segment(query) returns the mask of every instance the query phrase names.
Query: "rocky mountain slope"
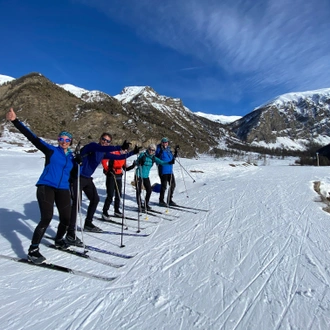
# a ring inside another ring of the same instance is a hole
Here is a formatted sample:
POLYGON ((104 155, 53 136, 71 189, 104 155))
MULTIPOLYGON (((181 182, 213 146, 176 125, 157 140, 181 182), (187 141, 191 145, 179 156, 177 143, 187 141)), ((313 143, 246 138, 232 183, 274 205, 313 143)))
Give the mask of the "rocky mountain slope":
MULTIPOLYGON (((66 129, 73 133, 76 141, 81 139, 83 144, 93 141, 97 141, 102 132, 111 132, 115 144, 121 144, 124 139, 128 139, 134 144, 146 146, 150 143, 158 143, 162 137, 166 136, 172 141, 172 145, 180 144, 183 155, 190 156, 208 152, 218 145, 218 141, 223 134, 223 125, 195 115, 183 105, 181 100, 159 95, 150 87, 132 88, 125 88, 120 95, 113 97, 101 92, 95 91, 90 92, 70 85, 58 86, 39 73, 32 73, 18 79, 12 80, 0 85, 0 109, 3 119, 6 111, 12 106, 16 111, 20 119, 27 123, 37 135, 47 138, 55 138, 59 131, 66 129)), ((2 119, 2 131, 6 121, 2 119)), ((15 130, 10 124, 9 129, 15 130)))
MULTIPOLYGON (((90 91, 68 84, 58 86, 39 73, 32 73, 17 79, 1 76, 0 85, 0 110, 4 118, 5 113, 12 105, 17 111, 19 118, 27 123, 37 135, 47 138, 55 138, 58 132, 65 129, 74 133, 75 141, 82 140, 82 144, 97 140, 102 132, 111 132, 114 144, 121 144, 125 138, 136 144, 146 146, 150 143, 158 143, 163 136, 169 137, 173 145, 180 144, 182 155, 190 157, 203 153, 219 153, 220 149, 228 149, 233 148, 247 150, 252 147, 275 148, 297 151, 306 150, 312 144, 325 145, 330 143, 330 88, 308 92, 284 94, 257 108, 243 117, 231 123, 222 124, 208 116, 196 114, 185 107, 180 99, 160 95, 150 87, 146 86, 125 87, 120 94, 114 96, 98 91, 90 91)), ((14 130, 3 118, 0 134, 4 127, 14 130)))
POLYGON ((229 125, 231 130, 235 133, 236 137, 249 144, 269 146, 276 145, 280 146, 280 142, 288 144, 284 148, 290 148, 289 143, 291 140, 291 148, 303 150, 312 143, 325 144, 330 142, 330 89, 323 89, 308 92, 284 94, 261 106, 245 116, 229 125))

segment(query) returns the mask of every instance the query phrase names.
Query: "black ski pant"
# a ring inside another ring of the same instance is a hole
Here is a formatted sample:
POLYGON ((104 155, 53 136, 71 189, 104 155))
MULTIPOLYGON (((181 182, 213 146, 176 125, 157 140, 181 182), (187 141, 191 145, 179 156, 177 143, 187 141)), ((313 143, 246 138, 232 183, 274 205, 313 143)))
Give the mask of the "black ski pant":
POLYGON ((109 209, 113 199, 114 194, 115 195, 114 208, 115 212, 119 210, 120 203, 120 199, 122 196, 122 174, 114 175, 116 174, 109 173, 106 178, 106 187, 107 195, 103 208, 103 213, 107 213, 109 209))
MULTIPOLYGON (((85 222, 92 222, 95 213, 99 202, 99 196, 96 188, 93 181, 93 178, 88 178, 80 176, 80 186, 79 199, 81 203, 82 197, 82 192, 84 192, 89 200, 90 201, 87 209, 87 213, 86 217, 85 222)), ((71 217, 69 226, 68 231, 71 234, 75 233, 77 217, 78 192, 78 179, 75 179, 71 185, 71 194, 72 200, 71 217)))
POLYGON ((46 185, 42 185, 37 187, 37 198, 39 206, 41 217, 40 221, 37 226, 34 232, 32 239, 31 244, 36 246, 39 245, 42 238, 53 217, 54 206, 54 202, 58 210, 59 216, 59 223, 57 232, 56 239, 62 239, 66 232, 70 221, 71 207, 71 199, 69 190, 57 189, 46 185))
POLYGON ((146 206, 149 205, 149 202, 152 190, 150 180, 149 178, 143 178, 143 179, 139 177, 138 179, 137 177, 136 194, 136 198, 139 208, 141 208, 142 204, 141 197, 142 185, 142 183, 146 191, 145 200, 145 204, 146 206))
POLYGON ((167 188, 167 183, 169 183, 169 187, 168 198, 166 201, 167 202, 173 201, 172 200, 173 196, 176 185, 174 174, 162 174, 161 176, 160 174, 161 186, 159 199, 160 203, 164 201, 165 192, 167 188))

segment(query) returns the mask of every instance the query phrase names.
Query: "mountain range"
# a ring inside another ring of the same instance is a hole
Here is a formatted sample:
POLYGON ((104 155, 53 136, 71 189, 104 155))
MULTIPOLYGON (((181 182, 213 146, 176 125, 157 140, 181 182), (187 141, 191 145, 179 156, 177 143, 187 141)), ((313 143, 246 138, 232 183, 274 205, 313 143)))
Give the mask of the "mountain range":
MULTIPOLYGON (((68 84, 60 85, 54 83, 40 73, 31 73, 17 79, 0 74, 0 109, 4 119, 5 112, 13 106, 19 116, 37 135, 53 140, 59 131, 64 129, 72 132, 76 141, 81 140, 83 145, 91 141, 97 141, 102 132, 111 132, 114 144, 120 144, 126 139, 145 147, 150 143, 158 143, 162 137, 167 136, 173 145, 180 145, 182 155, 190 157, 205 153, 217 155, 219 150, 244 149, 251 147, 270 149, 278 148, 290 151, 303 151, 309 148, 311 144, 324 145, 330 143, 329 115, 330 111, 330 88, 313 91, 286 94, 279 96, 256 108, 244 116, 217 116, 199 112, 195 113, 184 106, 181 99, 159 95, 151 86, 137 86, 125 87, 119 95, 111 96, 100 91, 91 91, 68 84)), ((15 131, 3 118, 0 133, 3 140, 5 130, 15 131)))

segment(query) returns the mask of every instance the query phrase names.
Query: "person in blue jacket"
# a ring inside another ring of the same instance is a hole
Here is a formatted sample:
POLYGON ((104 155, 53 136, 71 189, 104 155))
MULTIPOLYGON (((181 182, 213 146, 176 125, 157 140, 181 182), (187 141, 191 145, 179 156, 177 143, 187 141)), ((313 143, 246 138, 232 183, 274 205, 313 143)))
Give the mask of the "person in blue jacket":
POLYGON ((137 166, 136 175, 136 198, 139 210, 145 209, 149 211, 151 208, 149 205, 150 196, 151 196, 152 189, 149 176, 151 169, 154 163, 164 166, 165 165, 174 164, 174 158, 169 162, 163 161, 155 156, 156 147, 155 144, 150 144, 145 152, 141 153, 138 157, 136 161, 137 166), (146 191, 145 200, 143 204, 141 200, 141 196, 142 184, 146 191))
POLYGON ((47 143, 38 137, 21 122, 18 119, 12 107, 6 115, 6 119, 12 122, 17 129, 38 149, 45 154, 45 164, 44 169, 37 183, 37 198, 41 216, 40 221, 35 229, 28 252, 28 259, 37 264, 43 263, 46 259, 39 251, 39 245, 44 234, 52 219, 53 215, 54 204, 55 202, 59 215, 59 223, 57 233, 55 239, 55 244, 57 248, 65 249, 69 246, 63 238, 67 230, 69 224, 71 211, 71 200, 69 182, 70 172, 73 167, 74 161, 73 155, 69 147, 72 143, 72 136, 69 132, 63 131, 58 134, 58 145, 54 146, 47 143))
MULTIPOLYGON (((159 206, 166 206, 169 204, 170 206, 174 206, 178 205, 173 201, 173 196, 176 185, 175 177, 173 171, 173 164, 168 165, 158 165, 158 171, 161 182, 160 194, 159 199, 159 206), (166 201, 164 200, 165 192, 167 188, 167 182, 169 185, 168 197, 166 201)), ((163 137, 160 144, 157 145, 155 156, 164 161, 168 162, 176 158, 178 152, 179 146, 177 145, 175 149, 174 156, 169 145, 169 141, 167 137, 163 137)))
POLYGON ((100 136, 99 143, 92 142, 84 146, 79 153, 79 159, 81 163, 79 180, 80 190, 80 194, 78 195, 78 178, 75 174, 72 179, 71 189, 72 199, 71 218, 66 238, 68 243, 72 245, 79 246, 83 245, 80 239, 76 235, 77 210, 78 196, 81 200, 82 191, 85 193, 90 202, 87 211, 87 213, 84 225, 84 231, 101 232, 102 230, 93 224, 93 218, 99 202, 99 196, 93 180, 92 175, 103 159, 125 159, 139 152, 140 147, 136 146, 132 152, 126 152, 129 148, 129 143, 125 141, 122 146, 110 146, 112 139, 111 133, 104 133, 100 136), (110 153, 119 150, 125 151, 121 155, 110 153))

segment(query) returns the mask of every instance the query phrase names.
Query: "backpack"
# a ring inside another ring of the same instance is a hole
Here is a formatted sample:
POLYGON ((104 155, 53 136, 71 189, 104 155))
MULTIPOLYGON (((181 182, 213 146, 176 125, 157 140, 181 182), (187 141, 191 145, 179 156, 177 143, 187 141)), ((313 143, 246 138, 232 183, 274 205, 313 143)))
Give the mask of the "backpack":
MULTIPOLYGON (((141 157, 139 161, 139 165, 142 166, 145 164, 146 158, 147 157, 145 153, 144 153, 142 157, 141 157)), ((155 155, 152 155, 151 157, 152 161, 152 165, 154 164, 155 160, 155 155)))

